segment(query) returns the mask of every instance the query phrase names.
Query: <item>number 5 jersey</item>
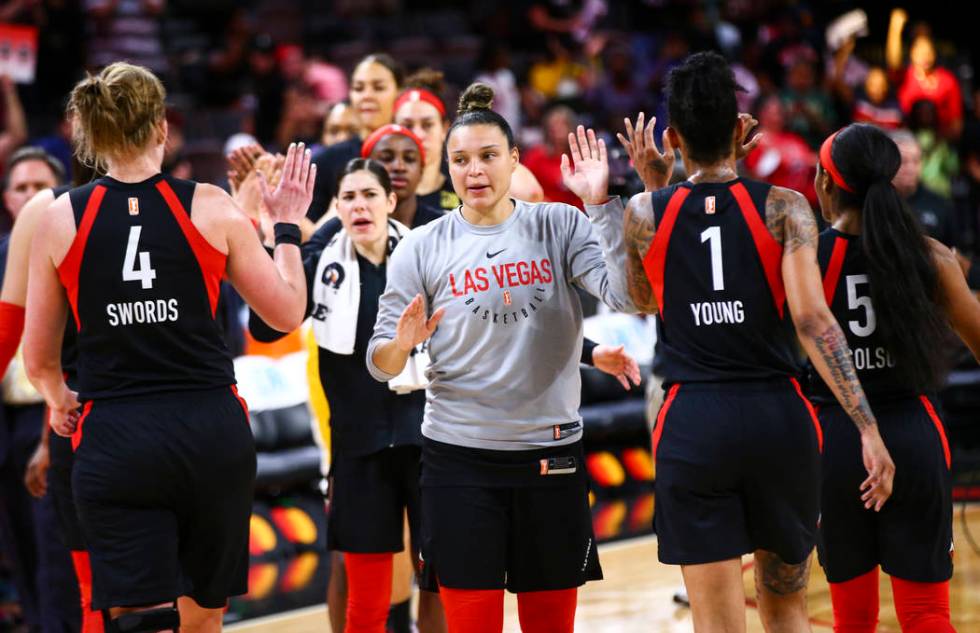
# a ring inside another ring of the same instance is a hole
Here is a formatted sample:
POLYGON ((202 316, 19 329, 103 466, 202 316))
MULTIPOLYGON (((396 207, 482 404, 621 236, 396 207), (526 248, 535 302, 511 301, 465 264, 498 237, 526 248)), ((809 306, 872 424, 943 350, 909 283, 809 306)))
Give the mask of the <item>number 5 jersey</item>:
POLYGON ((215 318, 220 286, 227 256, 210 245, 191 222, 190 211, 196 183, 159 174, 140 183, 123 183, 107 176, 69 192, 77 229, 76 237, 58 269, 78 330, 78 388, 82 400, 138 395, 152 392, 215 388, 235 384, 232 359, 222 339, 220 325, 215 318))

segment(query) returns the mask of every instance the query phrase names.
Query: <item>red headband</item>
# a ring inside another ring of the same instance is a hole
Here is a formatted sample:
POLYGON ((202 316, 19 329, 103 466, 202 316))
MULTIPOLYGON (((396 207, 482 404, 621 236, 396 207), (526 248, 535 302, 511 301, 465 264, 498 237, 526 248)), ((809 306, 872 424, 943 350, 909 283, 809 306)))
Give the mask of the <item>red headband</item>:
POLYGON ((414 88, 405 91, 397 98, 393 108, 396 113, 405 103, 421 101, 428 103, 434 106, 444 119, 446 116, 446 109, 441 99, 436 95, 430 91, 422 88, 414 88))
POLYGON ((839 130, 827 138, 821 146, 819 154, 819 161, 823 169, 828 172, 836 185, 847 192, 856 193, 854 189, 846 182, 834 163, 832 156, 832 148, 833 142, 839 132, 839 130))
POLYGON ((361 158, 368 158, 377 143, 385 137, 391 135, 401 135, 406 137, 413 141, 417 146, 420 154, 420 160, 424 165, 425 159, 425 154, 422 140, 410 130, 403 126, 395 124, 387 124, 376 130, 365 139, 362 144, 361 153, 361 158))

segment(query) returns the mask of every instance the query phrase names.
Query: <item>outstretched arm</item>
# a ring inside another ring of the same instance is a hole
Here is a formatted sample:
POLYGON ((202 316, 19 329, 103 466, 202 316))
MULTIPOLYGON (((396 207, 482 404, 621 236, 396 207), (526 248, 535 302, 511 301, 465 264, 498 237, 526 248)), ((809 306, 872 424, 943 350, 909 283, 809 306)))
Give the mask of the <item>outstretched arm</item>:
POLYGON ((816 252, 818 237, 816 222, 809 204, 800 193, 787 189, 773 186, 766 203, 767 225, 782 228, 783 257, 782 271, 789 307, 800 342, 818 372, 861 433, 864 463, 869 475, 861 485, 862 497, 866 507, 879 510, 891 494, 895 467, 878 431, 876 420, 857 375, 845 336, 826 303, 816 252))
POLYGON ((652 204, 652 194, 642 193, 634 196, 627 205, 624 222, 624 230, 626 253, 626 276, 630 296, 639 311, 643 313, 654 314, 658 312, 658 307, 654 293, 644 268, 643 261, 652 244, 655 232, 655 219, 652 204))
POLYGON ((928 238, 937 268, 941 295, 945 311, 952 327, 971 351, 975 358, 980 362, 980 302, 969 287, 953 252, 947 247, 936 240, 928 238))

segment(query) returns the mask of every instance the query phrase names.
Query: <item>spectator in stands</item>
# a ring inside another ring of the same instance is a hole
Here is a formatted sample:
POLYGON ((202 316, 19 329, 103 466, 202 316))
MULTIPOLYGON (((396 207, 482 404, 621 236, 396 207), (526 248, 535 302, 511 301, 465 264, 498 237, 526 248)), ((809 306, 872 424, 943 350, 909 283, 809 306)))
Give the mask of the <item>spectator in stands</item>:
POLYGON ((87 63, 90 68, 100 68, 116 61, 123 60, 148 68, 158 75, 167 76, 168 63, 161 37, 161 26, 160 19, 166 7, 166 0, 84 0, 86 19, 88 50, 87 63))
POLYGON ((786 129, 801 135, 811 148, 816 148, 826 135, 830 133, 835 123, 836 115, 833 103, 828 94, 817 82, 815 63, 805 58, 797 59, 788 69, 786 85, 781 94, 786 113, 786 129))
POLYGON ((907 130, 896 130, 891 133, 891 138, 898 146, 902 159, 901 165, 893 180, 894 186, 909 205, 925 231, 932 237, 950 247, 957 246, 957 234, 953 210, 949 202, 924 186, 921 179, 922 167, 922 153, 915 136, 907 130))
POLYGON ((635 75, 636 64, 629 46, 625 43, 615 43, 609 45, 604 52, 604 68, 597 83, 591 88, 586 96, 586 102, 590 109, 596 126, 608 129, 620 129, 623 118, 645 109, 652 105, 646 102, 647 97, 639 80, 635 75))
POLYGON ((259 142, 265 145, 269 145, 276 140, 276 131, 282 117, 284 94, 286 82, 280 71, 274 42, 269 34, 259 34, 254 38, 248 58, 248 62, 252 83, 252 92, 254 96, 254 133, 259 142))
POLYGON ((852 111, 852 118, 854 122, 863 122, 873 124, 885 129, 896 129, 902 125, 903 115, 899 104, 892 91, 886 72, 880 67, 872 67, 868 72, 861 90, 854 95, 852 111))
MULTIPOLYGON (((898 99, 904 113, 910 115, 914 104, 924 98, 935 104, 939 127, 943 136, 954 140, 959 138, 963 124, 963 111, 961 91, 956 77, 947 69, 936 65, 936 52, 933 40, 926 30, 920 29, 913 37, 909 50, 909 65, 905 68, 898 90, 898 99)), ((886 57, 890 71, 899 72, 903 61, 902 42, 902 32, 908 20, 908 14, 902 9, 894 9, 891 15, 886 46, 886 57)))
POLYGON ((323 147, 328 147, 351 139, 357 136, 361 128, 357 115, 349 101, 345 99, 329 107, 324 121, 321 142, 323 147))
POLYGON ((40 148, 34 147, 22 147, 11 156, 7 166, 7 174, 4 184, 3 194, 4 206, 12 218, 16 219, 22 207, 39 191, 56 186, 65 180, 65 168, 60 162, 40 148))
POLYGON ((494 104, 494 108, 511 126, 515 133, 519 136, 523 123, 523 115, 521 107, 521 94, 516 77, 512 69, 510 53, 506 45, 501 41, 494 39, 488 39, 484 45, 477 63, 477 74, 474 80, 488 85, 494 90, 497 97, 494 104))
POLYGON ((3 104, 2 109, 4 116, 3 126, 0 132, 0 166, 5 166, 8 158, 17 148, 28 139, 28 129, 26 116, 15 85, 8 75, 0 75, 0 98, 3 104))
POLYGON ((920 99, 914 103, 908 117, 908 125, 915 136, 921 151, 921 180, 926 187, 948 199, 951 195, 951 181, 960 171, 958 154, 950 140, 941 134, 935 102, 925 99, 920 99))
POLYGON ((557 105, 550 108, 543 119, 544 141, 522 154, 522 162, 534 175, 541 184, 544 194, 544 200, 550 202, 562 202, 582 209, 581 200, 564 185, 561 172, 561 158, 567 147, 569 134, 574 130, 577 124, 576 114, 568 107, 563 105, 557 105))
POLYGON ((746 156, 744 164, 751 177, 803 193, 812 204, 816 204, 816 194, 813 183, 816 156, 801 136, 785 129, 785 113, 782 101, 776 94, 763 97, 758 106, 759 128, 762 133, 759 145, 746 156))

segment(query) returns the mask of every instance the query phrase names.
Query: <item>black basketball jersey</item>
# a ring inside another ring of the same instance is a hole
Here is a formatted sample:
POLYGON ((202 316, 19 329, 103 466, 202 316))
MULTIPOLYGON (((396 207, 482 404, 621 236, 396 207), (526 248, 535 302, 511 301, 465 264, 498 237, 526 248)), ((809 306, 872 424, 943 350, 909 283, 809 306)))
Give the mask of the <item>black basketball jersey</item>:
POLYGON ((160 174, 140 183, 123 183, 106 176, 69 192, 78 232, 58 271, 67 292, 77 327, 77 368, 80 397, 84 400, 129 396, 154 392, 212 388, 235 384, 233 365, 215 316, 226 256, 212 247, 192 224, 189 212, 196 184, 160 174))
MULTIPOLYGON (((819 235, 818 259, 823 275, 824 292, 827 302, 845 334, 858 376, 864 390, 871 402, 918 395, 912 389, 905 387, 895 368, 896 364, 882 338, 870 292, 869 279, 865 258, 859 243, 859 237, 842 233, 830 227, 819 235)), ((814 401, 830 403, 835 402, 833 394, 817 373, 812 370, 811 391, 814 401)))
POLYGON ((786 311, 786 301, 781 272, 782 246, 770 234, 765 223, 765 202, 771 185, 742 179, 725 183, 680 183, 652 194, 657 232, 643 263, 658 304, 658 363, 667 383, 710 381, 753 380, 799 375, 800 369, 794 328, 786 311))

